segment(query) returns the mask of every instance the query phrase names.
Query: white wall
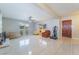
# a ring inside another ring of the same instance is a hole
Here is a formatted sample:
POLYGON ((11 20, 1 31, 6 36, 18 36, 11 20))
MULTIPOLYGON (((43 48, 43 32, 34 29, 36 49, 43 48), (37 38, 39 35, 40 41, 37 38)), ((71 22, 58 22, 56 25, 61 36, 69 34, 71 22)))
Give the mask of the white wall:
POLYGON ((2 33, 2 14, 0 14, 0 33, 2 33))
POLYGON ((2 22, 4 23, 2 23, 3 27, 3 31, 10 32, 19 32, 20 30, 19 25, 20 27, 20 22, 21 22, 23 21, 13 19, 3 18, 2 22))

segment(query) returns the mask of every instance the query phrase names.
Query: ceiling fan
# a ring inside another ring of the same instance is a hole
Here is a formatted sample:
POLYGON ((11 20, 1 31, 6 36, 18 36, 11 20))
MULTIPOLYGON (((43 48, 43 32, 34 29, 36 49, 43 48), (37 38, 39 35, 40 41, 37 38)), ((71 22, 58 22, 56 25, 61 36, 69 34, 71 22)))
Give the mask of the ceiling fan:
POLYGON ((31 16, 29 16, 29 22, 37 22, 36 19, 31 16))

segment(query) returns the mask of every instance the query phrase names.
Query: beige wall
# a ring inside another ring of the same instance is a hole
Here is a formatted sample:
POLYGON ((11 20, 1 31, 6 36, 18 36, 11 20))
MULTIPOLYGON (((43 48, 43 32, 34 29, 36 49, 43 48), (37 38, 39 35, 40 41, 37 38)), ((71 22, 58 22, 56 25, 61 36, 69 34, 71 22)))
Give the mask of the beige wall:
POLYGON ((72 38, 75 39, 79 39, 79 15, 74 15, 76 16, 71 16, 72 22, 72 38))

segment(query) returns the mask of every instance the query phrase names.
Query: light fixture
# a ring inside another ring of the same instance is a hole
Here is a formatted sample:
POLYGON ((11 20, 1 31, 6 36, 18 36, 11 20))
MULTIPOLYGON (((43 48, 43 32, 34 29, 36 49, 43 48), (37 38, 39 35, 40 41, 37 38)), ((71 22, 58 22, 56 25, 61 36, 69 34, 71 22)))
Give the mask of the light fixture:
POLYGON ((29 27, 29 24, 25 24, 26 27, 29 27))
POLYGON ((30 16, 29 17, 29 22, 36 22, 36 19, 34 17, 30 16))

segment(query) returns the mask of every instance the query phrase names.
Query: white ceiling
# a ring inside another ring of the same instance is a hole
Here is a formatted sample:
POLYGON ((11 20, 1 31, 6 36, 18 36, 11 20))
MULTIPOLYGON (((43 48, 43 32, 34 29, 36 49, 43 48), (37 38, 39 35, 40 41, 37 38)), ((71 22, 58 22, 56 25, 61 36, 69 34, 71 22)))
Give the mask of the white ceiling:
POLYGON ((51 10, 54 10, 57 14, 61 16, 65 16, 74 12, 79 11, 79 3, 52 3, 47 5, 51 8, 53 9, 51 10))
MULTIPOLYGON (((4 17, 8 17, 18 19, 24 20, 28 20, 28 17, 31 16, 35 18, 37 20, 44 19, 45 18, 49 18, 50 16, 51 15, 47 12, 45 12, 47 11, 41 8, 39 8, 39 6, 34 5, 36 4, 29 3, 31 4, 25 3, 27 4, 22 3, 18 3, 20 4, 16 3, 11 4, 13 3, 8 3, 4 4, 6 3, 2 4, 0 2, 0 9, 4 17)), ((52 4, 48 3, 50 4, 45 4, 48 5, 51 10, 52 8, 51 14, 52 12, 53 16, 52 14, 53 18, 55 13, 59 15, 60 16, 65 16, 74 12, 79 11, 79 4, 75 3, 77 4, 73 3, 75 4, 71 3, 67 4, 69 3, 62 3, 64 4, 58 3, 50 3, 52 4)))
POLYGON ((31 16, 35 19, 38 20, 42 18, 44 15, 44 17, 48 17, 49 16, 46 12, 42 10, 38 7, 33 4, 31 4, 25 3, 27 4, 21 3, 12 3, 14 4, 10 3, 5 3, 7 4, 3 3, 5 4, 0 4, 0 9, 4 17, 12 18, 16 19, 27 20, 29 19, 29 16, 31 16))

